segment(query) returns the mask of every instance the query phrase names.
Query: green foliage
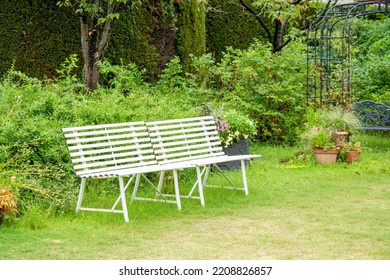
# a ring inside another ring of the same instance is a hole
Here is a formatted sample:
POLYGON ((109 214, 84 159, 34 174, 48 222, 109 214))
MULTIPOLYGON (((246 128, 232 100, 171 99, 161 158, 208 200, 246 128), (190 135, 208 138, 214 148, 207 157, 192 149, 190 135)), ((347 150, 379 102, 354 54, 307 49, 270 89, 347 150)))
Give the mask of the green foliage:
POLYGON ((332 129, 328 128, 320 127, 311 127, 301 135, 302 139, 306 140, 308 145, 309 145, 313 148, 317 148, 326 150, 330 148, 334 148, 335 146, 332 129))
POLYGON ((237 142, 242 139, 246 139, 251 138, 256 134, 256 127, 254 123, 251 119, 246 116, 241 114, 234 110, 227 110, 229 111, 216 112, 215 118, 217 123, 217 127, 219 134, 220 139, 222 144, 226 147, 230 146, 232 143, 237 142))
POLYGON ((45 228, 47 225, 48 219, 51 215, 51 213, 50 209, 43 208, 39 205, 37 204, 34 204, 26 206, 25 205, 24 214, 20 222, 21 225, 28 228, 32 230, 39 230, 45 228))
POLYGON ((251 1, 253 6, 261 8, 265 12, 266 16, 273 20, 276 19, 281 21, 288 20, 294 20, 301 16, 302 10, 304 10, 307 3, 303 2, 304 6, 298 5, 291 5, 290 1, 280 0, 275 0, 271 1, 267 0, 254 0, 256 1, 251 1))
POLYGON ((208 52, 212 54, 218 61, 222 56, 228 46, 235 49, 245 49, 252 43, 254 38, 264 38, 266 35, 260 25, 255 18, 250 15, 243 13, 242 8, 233 1, 219 0, 208 0, 209 8, 207 12, 206 25, 207 35, 207 39, 206 43, 208 52))
POLYGON ((78 62, 79 60, 76 54, 72 54, 68 59, 67 57, 63 63, 61 63, 60 68, 55 71, 59 74, 58 78, 60 85, 63 90, 80 90, 84 86, 83 85, 79 80, 78 76, 76 72, 78 67, 78 62))
POLYGON ((0 123, 0 182, 12 176, 18 178, 16 182, 21 198, 20 203, 22 212, 26 210, 28 205, 38 205, 44 209, 50 207, 54 213, 61 213, 69 211, 75 201, 78 185, 77 179, 73 174, 61 128, 75 126, 145 120, 156 120, 194 116, 200 114, 177 95, 161 95, 159 86, 152 87, 142 81, 142 71, 137 70, 134 65, 114 66, 106 62, 102 67, 107 82, 107 87, 103 87, 93 93, 86 91, 82 86, 78 86, 79 82, 73 79, 73 60, 69 59, 59 71, 64 75, 58 82, 48 81, 43 82, 11 69, 0 82, 0 113, 3 117, 0 123))
MULTIPOLYGON (((197 1, 186 1, 179 9, 175 9, 171 0, 164 0, 158 1, 150 0, 144 1, 134 0, 128 3, 121 12, 119 21, 115 10, 109 17, 115 18, 115 23, 108 48, 105 53, 105 57, 115 65, 122 64, 126 65, 134 63, 141 69, 147 69, 147 78, 152 81, 156 79, 160 71, 168 60, 177 55, 179 47, 181 58, 185 57, 184 63, 189 62, 189 53, 197 55, 204 53, 205 49, 205 31, 204 22, 205 14, 204 3, 199 5, 197 1), (179 27, 178 37, 181 38, 176 40, 176 31, 179 27), (179 26, 178 13, 182 19, 179 26), (137 3, 141 4, 135 9, 137 3)), ((30 77, 35 77, 41 79, 58 77, 56 70, 62 62, 72 54, 78 53, 80 58, 80 14, 70 13, 65 9, 58 6, 56 2, 69 3, 71 1, 55 1, 39 0, 29 1, 3 0, 0 16, 4 24, 0 25, 0 76, 6 73, 11 67, 26 74, 30 77)), ((77 75, 82 75, 82 61, 78 61, 77 75)), ((82 1, 88 3, 92 13, 93 1, 82 1)), ((103 24, 107 17, 103 17, 99 24, 103 24)), ((126 2, 123 0, 114 2, 126 2)))
POLYGON ((161 73, 159 83, 162 93, 171 93, 176 89, 182 89, 186 87, 186 82, 184 77, 183 76, 183 70, 181 62, 179 57, 176 57, 167 63, 167 67, 161 73))
POLYGON ((100 71, 103 77, 101 84, 117 90, 125 94, 138 87, 144 85, 143 75, 144 75, 146 71, 145 69, 139 70, 137 66, 133 63, 126 65, 113 65, 107 60, 100 63, 100 71))
POLYGON ((347 110, 339 107, 333 107, 331 108, 323 108, 320 110, 316 110, 316 111, 311 108, 308 109, 306 117, 307 121, 305 125, 306 128, 311 127, 321 127, 330 129, 334 131, 343 131, 352 132, 356 128, 362 126, 359 120, 352 111, 347 110))
POLYGON ((362 100, 367 99, 382 102, 390 105, 390 81, 387 76, 390 70, 390 20, 387 18, 379 20, 371 20, 361 19, 357 21, 354 27, 355 34, 357 39, 354 44, 353 49, 352 84, 354 92, 353 97, 357 100, 362 100))
POLYGON ((210 55, 206 55, 199 59, 194 60, 195 69, 192 76, 192 85, 201 88, 207 87, 208 91, 203 90, 197 93, 198 99, 217 104, 223 103, 225 108, 234 108, 250 116, 255 122, 258 130, 257 139, 265 141, 291 143, 295 142, 301 132, 300 128, 303 124, 303 117, 305 113, 305 83, 306 79, 305 70, 305 46, 298 42, 293 42, 280 53, 273 54, 270 46, 255 41, 247 50, 240 50, 229 48, 218 63, 212 60, 210 55))
POLYGON ((56 70, 62 61, 71 54, 79 52, 80 33, 79 30, 79 21, 77 15, 69 15, 56 6, 56 1, 37 0, 29 1, 1 0, 0 18, 3 20, 0 26, 0 76, 7 72, 13 64, 15 69, 27 74, 28 76, 42 79, 46 77, 52 77, 56 75, 56 70))
POLYGON ((312 137, 311 142, 313 147, 318 148, 325 148, 331 140, 328 133, 326 131, 322 130, 321 130, 312 137))

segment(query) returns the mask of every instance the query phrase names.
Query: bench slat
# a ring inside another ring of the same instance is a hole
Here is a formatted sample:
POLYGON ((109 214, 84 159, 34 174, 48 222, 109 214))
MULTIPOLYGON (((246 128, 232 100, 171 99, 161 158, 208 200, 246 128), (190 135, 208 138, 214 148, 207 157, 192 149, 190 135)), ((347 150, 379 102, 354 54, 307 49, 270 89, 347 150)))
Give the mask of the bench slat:
POLYGON ((198 138, 192 139, 188 139, 184 141, 174 142, 173 141, 173 145, 172 142, 161 142, 155 141, 157 142, 152 144, 155 149, 159 148, 163 148, 167 147, 172 146, 176 143, 195 144, 204 143, 202 142, 212 143, 215 141, 216 144, 219 143, 219 136, 208 136, 207 140, 205 139, 198 138))
POLYGON ((126 127, 124 126, 137 126, 144 127, 145 123, 142 121, 138 121, 140 122, 129 122, 123 123, 107 124, 97 125, 83 126, 75 127, 63 128, 62 131, 64 132, 68 132, 82 130, 89 130, 94 129, 92 130, 103 128, 126 127))
POLYGON ((137 150, 132 152, 121 153, 117 153, 113 154, 114 153, 108 153, 104 155, 95 156, 85 157, 82 158, 78 157, 76 159, 72 160, 73 163, 86 162, 99 160, 108 159, 115 157, 115 158, 132 157, 139 155, 141 155, 147 153, 153 154, 153 150, 151 148, 150 150, 146 150, 142 151, 137 150))
POLYGON ((82 130, 75 130, 71 132, 73 133, 68 133, 64 134, 64 138, 69 138, 89 136, 98 135, 107 135, 107 133, 112 134, 120 134, 118 133, 124 134, 130 132, 134 132, 141 131, 145 130, 141 127, 127 127, 123 128, 117 129, 94 130, 90 130, 86 131, 82 130))
MULTIPOLYGON (((202 143, 192 144, 193 143, 188 144, 184 141, 174 142, 164 143, 164 147, 154 147, 155 153, 157 154, 162 153, 166 153, 179 152, 185 150, 197 150, 203 147, 203 148, 207 147, 209 149, 214 147, 218 147, 222 149, 218 142, 216 141, 213 142, 202 140, 203 141, 202 143)), ((198 141, 202 141, 199 138, 198 141)))
MULTIPOLYGON (((166 164, 178 163, 183 162, 187 163, 193 160, 207 159, 211 159, 210 154, 206 154, 202 155, 199 155, 195 156, 178 158, 176 159, 166 160, 162 162, 163 165, 166 164)), ((226 156, 224 152, 217 152, 219 153, 214 153, 212 157, 226 156)))
POLYGON ((159 142, 168 141, 184 139, 191 139, 195 138, 202 139, 206 138, 203 136, 214 136, 218 135, 218 132, 214 131, 208 131, 210 132, 203 133, 191 134, 185 135, 181 135, 166 137, 163 138, 163 141, 162 140, 162 138, 152 138, 151 140, 153 144, 157 142, 159 142))
POLYGON ((215 130, 215 126, 214 128, 212 127, 206 128, 208 127, 196 127, 194 128, 187 129, 171 130, 161 131, 155 132, 151 132, 150 135, 151 137, 158 136, 173 135, 177 135, 184 134, 192 132, 203 132, 208 131, 215 130))
POLYGON ((87 176, 89 174, 103 173, 126 168, 134 168, 147 165, 157 165, 157 163, 152 146, 147 128, 144 122, 131 122, 125 123, 84 126, 62 129, 68 148, 70 157, 73 164, 73 168, 78 176, 87 176))
POLYGON ((142 144, 135 146, 128 146, 130 145, 124 146, 119 146, 101 149, 88 150, 84 150, 70 153, 70 157, 75 157, 86 156, 95 154, 106 153, 112 153, 126 151, 137 149, 145 149, 147 153, 148 152, 147 150, 151 148, 151 143, 145 143, 147 144, 142 144))
POLYGON ((192 149, 188 151, 179 153, 163 153, 160 155, 158 155, 156 156, 157 160, 166 159, 177 158, 181 158, 185 156, 190 156, 200 154, 204 154, 208 156, 214 152, 221 151, 222 151, 222 148, 218 147, 214 148, 210 148, 208 149, 196 150, 192 149))
POLYGON ((208 117, 163 121, 150 123, 148 122, 145 124, 149 127, 151 140, 156 156, 157 161, 165 163, 185 162, 186 160, 206 158, 224 154, 222 148, 219 138, 217 128, 214 120, 212 116, 206 116, 208 117))
POLYGON ((70 146, 67 148, 71 151, 83 149, 89 149, 103 147, 126 145, 131 144, 136 145, 134 144, 141 143, 150 142, 150 139, 148 138, 145 138, 141 139, 134 139, 121 141, 109 142, 104 142, 92 144, 89 144, 70 146))
MULTIPOLYGON (((198 126, 197 123, 190 122, 192 123, 180 123, 172 125, 159 126, 157 127, 155 126, 151 126, 149 130, 150 130, 152 134, 156 130, 161 131, 165 130, 174 131, 178 132, 180 128, 186 128, 191 127, 198 126)), ((206 121, 208 122, 203 122, 205 128, 209 130, 211 129, 215 129, 216 127, 215 122, 213 121, 206 121)))
POLYGON ((146 162, 143 164, 136 163, 132 164, 127 164, 119 166, 113 166, 102 168, 98 168, 91 170, 85 170, 77 171, 76 174, 81 177, 86 176, 93 176, 93 174, 96 174, 101 173, 99 174, 105 173, 116 172, 114 171, 129 169, 142 167, 153 166, 157 164, 157 162, 156 161, 152 161, 150 162, 146 162))
MULTIPOLYGON (((190 149, 189 148, 189 146, 187 145, 180 145, 182 146, 173 145, 173 147, 171 148, 169 148, 155 149, 156 152, 162 151, 166 153, 175 152, 186 150, 190 149)), ((197 149, 206 147, 210 148, 216 145, 213 145, 208 142, 207 142, 202 144, 192 145, 190 148, 193 149, 197 149)))
MULTIPOLYGON (((119 164, 136 162, 137 163, 141 161, 153 159, 156 157, 153 154, 148 156, 129 157, 122 159, 116 159, 104 161, 97 161, 90 163, 85 163, 77 165, 73 165, 75 170, 80 169, 86 169, 92 167, 97 167, 102 166, 103 162, 105 166, 108 165, 115 165, 117 166, 119 164)), ((112 155, 115 156, 117 155, 112 155)), ((88 162, 90 161, 85 161, 88 162)))
POLYGON ((145 124, 150 128, 151 128, 156 125, 167 124, 182 122, 187 122, 200 121, 209 120, 213 120, 213 117, 211 116, 206 116, 202 117, 187 118, 181 119, 174 119, 158 121, 148 122, 145 124))
POLYGON ((68 145, 69 144, 72 144, 85 143, 102 141, 120 139, 130 139, 139 137, 143 137, 148 136, 148 133, 146 132, 142 132, 144 133, 126 134, 121 134, 107 135, 98 137, 84 138, 78 138, 71 140, 67 140, 68 145))

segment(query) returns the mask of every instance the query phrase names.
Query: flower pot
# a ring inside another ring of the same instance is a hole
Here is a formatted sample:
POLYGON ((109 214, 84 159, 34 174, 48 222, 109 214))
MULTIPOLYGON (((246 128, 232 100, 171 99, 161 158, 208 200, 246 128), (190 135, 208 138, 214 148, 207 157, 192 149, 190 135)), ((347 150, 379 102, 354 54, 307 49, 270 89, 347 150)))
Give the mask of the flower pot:
POLYGON ((336 147, 340 147, 344 145, 347 141, 347 140, 349 133, 350 132, 342 131, 337 131, 334 133, 335 143, 336 147))
MULTIPOLYGON (((236 142, 235 142, 231 145, 227 147, 223 147, 223 151, 224 151, 226 155, 248 155, 249 153, 249 143, 247 139, 241 139, 240 141, 236 142)), ((234 161, 222 163, 217 164, 220 169, 224 171, 231 170, 236 170, 241 168, 241 162, 239 159, 238 161, 234 161)), ((247 165, 250 163, 247 161, 245 161, 245 164, 247 165)))
POLYGON ((315 148, 313 149, 316 161, 319 164, 332 164, 336 162, 338 154, 339 154, 339 149, 335 148, 325 150, 323 149, 315 148))
POLYGON ((351 163, 356 161, 360 159, 360 150, 355 150, 357 151, 349 151, 346 156, 345 160, 347 163, 351 163))

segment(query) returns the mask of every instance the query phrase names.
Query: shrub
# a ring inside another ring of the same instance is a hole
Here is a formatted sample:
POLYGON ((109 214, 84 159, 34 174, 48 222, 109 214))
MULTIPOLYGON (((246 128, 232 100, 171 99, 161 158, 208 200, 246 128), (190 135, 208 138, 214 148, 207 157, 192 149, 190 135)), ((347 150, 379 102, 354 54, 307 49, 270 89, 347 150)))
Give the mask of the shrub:
POLYGON ((3 117, 0 123, 0 183, 10 176, 16 176, 20 195, 20 212, 27 211, 29 205, 37 205, 43 209, 50 207, 53 212, 62 213, 68 211, 75 201, 79 183, 72 170, 61 128, 75 126, 120 122, 188 117, 200 114, 178 96, 161 94, 159 86, 153 87, 149 84, 142 82, 142 72, 128 66, 113 66, 109 64, 103 65, 109 70, 103 74, 112 75, 108 80, 108 87, 102 87, 94 92, 87 92, 72 75, 72 58, 66 63, 61 66, 64 70, 63 75, 58 81, 41 81, 31 78, 24 74, 11 69, 0 82, 0 113, 3 117))
POLYGON ((299 42, 291 42, 281 53, 273 54, 270 46, 255 41, 247 50, 235 50, 229 47, 219 63, 214 62, 209 54, 193 60, 195 72, 191 76, 190 85, 203 89, 197 92, 192 89, 189 93, 196 93, 199 99, 205 102, 210 102, 214 104, 224 104, 226 108, 231 108, 250 116, 255 121, 257 128, 257 138, 263 141, 293 143, 298 139, 301 132, 305 111, 306 76, 305 71, 305 46, 299 42))
POLYGON ((354 29, 357 39, 352 47, 353 63, 351 81, 353 88, 353 99, 360 100, 368 99, 386 103, 390 105, 390 83, 388 78, 388 74, 390 70, 390 32, 388 31, 390 26, 390 20, 387 18, 380 20, 371 20, 361 19, 357 20, 354 29))

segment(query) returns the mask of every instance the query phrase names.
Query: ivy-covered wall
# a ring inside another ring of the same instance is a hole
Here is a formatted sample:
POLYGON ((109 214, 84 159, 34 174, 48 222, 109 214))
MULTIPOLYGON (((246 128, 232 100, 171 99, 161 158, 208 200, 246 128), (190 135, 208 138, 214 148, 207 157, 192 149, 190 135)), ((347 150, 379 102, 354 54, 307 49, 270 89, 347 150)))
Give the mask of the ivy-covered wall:
POLYGON ((217 59, 226 48, 227 47, 231 47, 241 49, 246 48, 253 42, 254 38, 261 39, 265 37, 265 33, 254 17, 243 11, 243 7, 239 5, 239 0, 233 0, 229 1, 225 0, 208 0, 208 9, 206 23, 207 34, 206 38, 207 42, 207 52, 211 52, 217 59))
MULTIPOLYGON (((134 62, 141 68, 146 68, 150 78, 154 79, 162 67, 174 56, 179 55, 184 63, 189 63, 189 53, 199 55, 205 53, 205 11, 204 2, 197 0, 147 0, 142 2, 142 6, 132 11, 128 9, 121 14, 120 20, 115 23, 107 51, 105 56, 113 63, 126 63, 134 62)), ((68 10, 57 6, 56 1, 38 0, 2 0, 0 12, 0 75, 2 75, 14 64, 15 69, 37 78, 51 77, 56 75, 56 70, 65 59, 75 53, 79 55, 80 61, 80 71, 82 68, 81 59, 79 27, 79 18, 68 10)))

